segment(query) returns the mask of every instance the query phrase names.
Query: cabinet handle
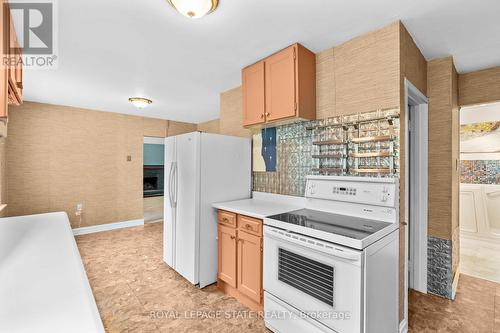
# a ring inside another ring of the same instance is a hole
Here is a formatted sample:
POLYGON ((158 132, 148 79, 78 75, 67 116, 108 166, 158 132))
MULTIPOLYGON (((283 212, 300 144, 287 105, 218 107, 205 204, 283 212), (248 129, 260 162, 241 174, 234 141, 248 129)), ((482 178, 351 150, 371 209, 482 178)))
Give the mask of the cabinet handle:
POLYGON ((264 118, 264 114, 261 114, 260 117, 262 120, 264 118))
POLYGON ((244 240, 243 239, 239 238, 238 237, 238 242, 242 242, 243 244, 244 240))
POLYGON ((228 220, 225 216, 222 220, 224 222, 228 222, 228 220))
POLYGON ((235 236, 230 236, 231 239, 235 239, 235 236))
POLYGON ((266 114, 266 117, 269 117, 270 115, 270 113, 268 111, 266 114))
POLYGON ((251 225, 250 224, 246 224, 245 227, 247 230, 252 229, 251 225))

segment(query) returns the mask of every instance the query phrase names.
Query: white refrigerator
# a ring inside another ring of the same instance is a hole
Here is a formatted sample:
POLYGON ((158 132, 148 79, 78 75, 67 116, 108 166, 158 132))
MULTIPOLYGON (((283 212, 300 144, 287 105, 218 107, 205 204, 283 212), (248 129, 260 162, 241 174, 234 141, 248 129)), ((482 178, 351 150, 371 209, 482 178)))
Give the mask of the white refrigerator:
POLYGON ((217 245, 217 215, 211 204, 217 202, 250 198, 251 192, 251 139, 207 133, 194 132, 166 138, 165 145, 164 240, 164 261, 193 284, 202 288, 217 281, 218 256, 217 245))

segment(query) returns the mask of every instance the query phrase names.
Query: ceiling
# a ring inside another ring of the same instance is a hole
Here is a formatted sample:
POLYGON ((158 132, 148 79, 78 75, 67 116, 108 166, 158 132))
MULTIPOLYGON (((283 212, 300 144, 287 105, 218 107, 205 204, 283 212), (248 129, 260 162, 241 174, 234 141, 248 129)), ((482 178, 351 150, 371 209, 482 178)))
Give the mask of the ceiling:
POLYGON ((377 0, 342 1, 338 0, 220 0, 219 8, 213 13, 199 20, 190 20, 178 13, 164 0, 73 0, 69 1, 57 1, 59 66, 57 70, 25 70, 25 95, 26 100, 198 123, 217 118, 219 113, 219 93, 239 85, 241 68, 290 44, 297 41, 315 52, 337 45, 356 36, 401 19, 428 60, 453 54, 459 73, 500 65, 500 19, 500 0, 377 0), (126 100, 133 96, 147 97, 155 102, 147 109, 137 110, 126 100))

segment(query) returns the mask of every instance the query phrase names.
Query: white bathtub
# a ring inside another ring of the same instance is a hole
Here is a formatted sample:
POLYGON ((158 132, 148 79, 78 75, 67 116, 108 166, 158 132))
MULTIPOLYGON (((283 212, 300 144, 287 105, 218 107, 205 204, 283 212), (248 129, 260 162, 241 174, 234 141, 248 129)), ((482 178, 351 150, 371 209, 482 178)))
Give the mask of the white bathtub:
POLYGON ((0 332, 16 333, 20 332, 55 333, 82 333, 105 332, 81 259, 66 213, 61 212, 0 219, 0 332))

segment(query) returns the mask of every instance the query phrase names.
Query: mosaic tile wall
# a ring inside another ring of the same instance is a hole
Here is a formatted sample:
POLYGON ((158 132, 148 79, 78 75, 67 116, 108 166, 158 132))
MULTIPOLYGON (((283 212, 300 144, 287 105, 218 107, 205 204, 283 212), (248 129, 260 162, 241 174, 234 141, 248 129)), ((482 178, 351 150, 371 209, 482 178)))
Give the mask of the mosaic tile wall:
POLYGON ((428 255, 428 270, 427 274, 428 286, 428 292, 448 298, 452 300, 452 285, 453 281, 452 258, 452 241, 443 239, 428 236, 428 247, 427 251, 428 255))
POLYGON ((317 174, 340 175, 363 175, 375 177, 399 177, 399 109, 390 109, 348 116, 342 116, 313 121, 299 122, 276 127, 275 138, 276 161, 275 169, 268 169, 268 163, 269 155, 266 149, 275 149, 268 144, 274 139, 269 137, 268 129, 263 129, 261 133, 255 134, 253 139, 254 147, 253 190, 263 192, 300 196, 304 195, 306 176, 317 174), (369 141, 363 142, 370 137, 369 141))
POLYGON ((461 163, 461 183, 480 184, 500 184, 500 160, 462 160, 461 163))

